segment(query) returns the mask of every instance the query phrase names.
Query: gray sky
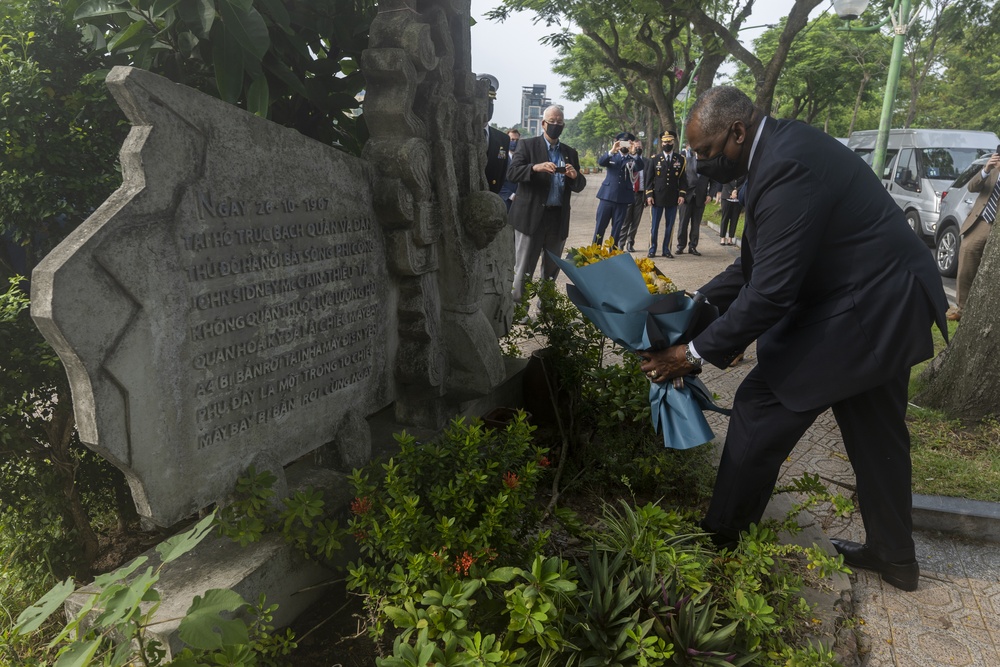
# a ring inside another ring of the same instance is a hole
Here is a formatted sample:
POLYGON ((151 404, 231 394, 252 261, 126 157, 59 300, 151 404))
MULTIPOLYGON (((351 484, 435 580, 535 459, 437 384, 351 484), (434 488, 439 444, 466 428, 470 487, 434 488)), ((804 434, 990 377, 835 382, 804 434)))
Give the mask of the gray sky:
MULTIPOLYGON (((486 20, 483 14, 499 4, 499 0, 471 0, 472 16, 478 22, 471 28, 473 72, 494 74, 501 84, 497 94, 493 121, 503 128, 518 124, 520 119, 520 94, 522 86, 546 84, 548 97, 556 104, 564 105, 566 118, 572 118, 585 107, 583 102, 572 102, 562 97, 560 77, 551 71, 551 63, 556 56, 555 48, 540 44, 540 38, 556 29, 532 24, 533 14, 526 12, 515 14, 502 24, 486 20)), ((776 22, 790 11, 794 0, 757 0, 748 25, 758 25, 776 22)), ((741 41, 747 45, 764 30, 756 29, 741 32, 741 41)), ((831 3, 822 3, 813 13, 813 18, 831 7, 831 3)))

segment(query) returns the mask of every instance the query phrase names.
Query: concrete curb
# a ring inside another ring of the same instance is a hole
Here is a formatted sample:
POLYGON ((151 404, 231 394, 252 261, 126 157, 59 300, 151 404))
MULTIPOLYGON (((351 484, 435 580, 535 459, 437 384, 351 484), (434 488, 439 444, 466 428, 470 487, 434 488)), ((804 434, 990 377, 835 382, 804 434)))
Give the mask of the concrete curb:
POLYGON ((1000 503, 939 496, 913 494, 913 504, 912 513, 914 528, 921 530, 933 530, 974 540, 1000 543, 1000 503))

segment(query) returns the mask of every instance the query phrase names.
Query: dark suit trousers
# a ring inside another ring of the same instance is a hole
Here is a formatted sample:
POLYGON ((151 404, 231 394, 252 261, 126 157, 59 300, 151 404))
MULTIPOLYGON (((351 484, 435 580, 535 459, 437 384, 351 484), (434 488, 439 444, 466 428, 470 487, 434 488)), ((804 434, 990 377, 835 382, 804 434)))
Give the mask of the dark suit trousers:
POLYGON ((742 211, 742 205, 737 202, 732 202, 724 198, 721 203, 720 237, 725 238, 735 238, 737 227, 740 215, 742 211))
POLYGON ((621 236, 621 230, 624 225, 629 204, 623 204, 603 199, 599 199, 596 216, 595 232, 592 243, 603 243, 609 222, 611 223, 611 237, 614 238, 616 247, 623 247, 621 236))
MULTIPOLYGON (((910 441, 905 422, 909 373, 908 369, 889 382, 834 404, 832 409, 842 434, 846 450, 856 476, 858 503, 865 527, 867 543, 878 557, 891 562, 913 560, 910 441)), ((752 523, 759 522, 767 505, 783 463, 801 437, 825 408, 804 412, 792 412, 779 403, 757 366, 751 371, 737 390, 728 432, 711 503, 703 524, 706 530, 733 540, 752 523)))
MULTIPOLYGON (((704 210, 704 205, 698 205, 695 203, 688 203, 680 207, 679 215, 680 219, 677 235, 677 246, 679 250, 689 247, 693 250, 697 248, 700 236, 700 227, 704 210)), ((697 194, 695 201, 703 201, 704 198, 697 198, 697 194)))
POLYGON ((634 247, 636 233, 641 222, 646 204, 646 197, 644 191, 635 192, 634 201, 628 207, 625 224, 622 230, 623 243, 618 245, 625 247, 634 247))

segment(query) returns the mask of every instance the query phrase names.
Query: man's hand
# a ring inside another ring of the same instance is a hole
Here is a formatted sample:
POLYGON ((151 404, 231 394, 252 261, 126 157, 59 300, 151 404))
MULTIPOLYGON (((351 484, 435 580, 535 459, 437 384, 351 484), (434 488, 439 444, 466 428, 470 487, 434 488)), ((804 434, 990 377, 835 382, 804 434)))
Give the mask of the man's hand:
POLYGON ((651 381, 660 383, 692 373, 698 368, 686 362, 686 345, 677 345, 661 350, 644 350, 638 353, 644 360, 640 368, 651 381))
POLYGON ((565 169, 565 174, 566 178, 571 180, 576 178, 578 173, 572 164, 566 164, 565 169))
POLYGON ((652 197, 647 197, 647 205, 652 206, 654 205, 654 198, 652 197))
POLYGON ((552 162, 544 162, 532 165, 532 170, 536 172, 552 174, 556 173, 557 165, 552 162))
POLYGON ((988 173, 1000 163, 1000 154, 994 152, 984 167, 984 172, 988 173))
POLYGON ((685 197, 683 196, 679 196, 677 201, 678 205, 683 205, 685 202, 685 197))

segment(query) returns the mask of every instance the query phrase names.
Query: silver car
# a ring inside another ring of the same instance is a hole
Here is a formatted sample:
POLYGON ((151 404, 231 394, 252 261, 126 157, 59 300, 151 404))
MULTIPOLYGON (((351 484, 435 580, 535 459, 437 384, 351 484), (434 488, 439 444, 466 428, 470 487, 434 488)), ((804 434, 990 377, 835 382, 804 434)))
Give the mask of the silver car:
POLYGON ((969 192, 966 186, 976 172, 982 170, 990 156, 984 156, 972 162, 941 195, 940 213, 939 220, 935 234, 934 256, 940 275, 947 277, 955 277, 957 272, 959 247, 961 242, 960 231, 961 226, 970 213, 978 194, 969 192))

